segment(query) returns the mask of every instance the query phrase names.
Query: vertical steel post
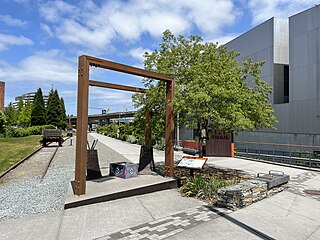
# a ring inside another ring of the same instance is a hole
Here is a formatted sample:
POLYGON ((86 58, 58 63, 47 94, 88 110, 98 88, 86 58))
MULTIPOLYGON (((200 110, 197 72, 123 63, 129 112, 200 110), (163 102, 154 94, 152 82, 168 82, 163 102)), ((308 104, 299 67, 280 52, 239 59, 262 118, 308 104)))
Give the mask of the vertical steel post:
POLYGON ((174 92, 174 81, 167 81, 166 84, 166 119, 165 140, 165 176, 170 176, 171 178, 174 174, 174 112, 173 108, 174 92))
POLYGON ((275 146, 276 145, 272 144, 273 148, 273 162, 275 162, 275 146))
POLYGON ((312 152, 309 152, 309 168, 311 168, 311 157, 312 159, 311 155, 312 157, 312 152))
POLYGON ((80 56, 78 64, 78 84, 77 107, 77 125, 76 148, 75 175, 75 187, 74 191, 76 195, 81 195, 85 194, 86 190, 86 172, 87 150, 87 139, 88 117, 88 103, 89 81, 89 64, 85 56, 80 56))
POLYGON ((291 153, 292 149, 290 145, 289 148, 289 158, 290 156, 289 161, 290 166, 292 163, 292 151, 291 153))

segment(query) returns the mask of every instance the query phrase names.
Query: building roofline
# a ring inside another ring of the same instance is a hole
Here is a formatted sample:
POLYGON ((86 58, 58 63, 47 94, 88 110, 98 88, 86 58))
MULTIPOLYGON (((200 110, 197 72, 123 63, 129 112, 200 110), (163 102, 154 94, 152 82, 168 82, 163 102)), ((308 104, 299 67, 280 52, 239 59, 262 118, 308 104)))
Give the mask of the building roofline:
POLYGON ((312 9, 319 7, 320 7, 320 4, 315 4, 315 6, 311 7, 300 12, 294 14, 288 17, 289 19, 296 16, 304 13, 311 10, 312 9))
POLYGON ((253 27, 247 31, 241 34, 235 38, 224 44, 225 46, 230 43, 246 34, 250 32, 259 27, 267 22, 272 20, 274 23, 275 18, 276 19, 286 20, 286 18, 274 17, 274 16, 270 18, 259 24, 254 27, 253 27))

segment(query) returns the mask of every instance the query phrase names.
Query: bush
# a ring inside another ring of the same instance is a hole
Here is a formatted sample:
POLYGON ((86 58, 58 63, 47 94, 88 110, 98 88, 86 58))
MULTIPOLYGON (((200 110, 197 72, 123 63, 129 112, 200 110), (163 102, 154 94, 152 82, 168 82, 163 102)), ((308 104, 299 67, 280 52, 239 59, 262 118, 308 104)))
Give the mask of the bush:
POLYGON ((132 143, 142 143, 144 139, 140 139, 137 135, 134 130, 134 126, 130 123, 120 124, 116 123, 112 123, 104 126, 98 126, 97 129, 97 133, 114 138, 117 138, 123 141, 126 141, 132 143))
POLYGON ((135 136, 131 135, 128 135, 126 141, 132 144, 136 144, 138 141, 138 140, 135 136))
POLYGON ((161 139, 154 144, 154 148, 160 150, 165 150, 165 139, 163 138, 159 138, 161 139))
POLYGON ((185 184, 180 188, 180 192, 181 192, 183 196, 194 197, 199 197, 209 199, 215 199, 217 194, 217 190, 222 187, 232 184, 232 183, 220 178, 214 177, 212 176, 208 177, 204 177, 199 175, 195 175, 195 176, 188 178, 186 184, 185 184))
POLYGON ((41 135, 43 130, 46 129, 55 129, 55 126, 51 125, 45 125, 41 126, 36 126, 24 128, 19 128, 9 127, 7 130, 7 136, 10 137, 23 137, 31 135, 41 135))

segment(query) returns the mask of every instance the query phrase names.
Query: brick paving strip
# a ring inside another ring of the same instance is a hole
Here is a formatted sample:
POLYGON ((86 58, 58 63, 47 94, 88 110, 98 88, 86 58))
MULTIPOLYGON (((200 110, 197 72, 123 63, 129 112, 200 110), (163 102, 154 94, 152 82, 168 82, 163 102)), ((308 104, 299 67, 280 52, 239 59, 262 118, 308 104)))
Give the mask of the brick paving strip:
POLYGON ((132 227, 106 236, 101 237, 95 239, 103 240, 112 239, 116 240, 120 239, 124 240, 129 239, 163 239, 181 232, 202 223, 210 221, 229 211, 223 210, 214 212, 209 210, 208 207, 202 206, 201 207, 193 208, 186 211, 155 220, 151 222, 132 227))
MULTIPOLYGON (((95 239, 98 240, 110 240, 108 239, 117 240, 150 239, 164 239, 201 224, 222 216, 222 217, 229 218, 227 214, 233 211, 206 206, 192 208, 192 209, 152 221, 151 222, 142 224, 107 235, 95 239)), ((319 196, 307 196, 302 190, 308 188, 302 183, 319 175, 319 173, 307 172, 291 178, 290 181, 288 191, 311 198, 320 200, 319 196)), ((266 236, 262 233, 242 224, 247 230, 259 235, 263 239, 273 239, 273 238, 266 236)))

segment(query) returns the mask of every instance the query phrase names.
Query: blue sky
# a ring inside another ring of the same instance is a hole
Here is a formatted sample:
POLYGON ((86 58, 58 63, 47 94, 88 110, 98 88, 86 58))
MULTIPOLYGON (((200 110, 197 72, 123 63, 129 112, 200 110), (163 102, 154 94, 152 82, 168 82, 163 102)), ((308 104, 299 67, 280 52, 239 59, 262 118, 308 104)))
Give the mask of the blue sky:
MULTIPOLYGON (((56 1, 34 0, 0 0, 0 81, 6 81, 5 105, 14 100, 14 97, 28 92, 32 92, 41 87, 44 93, 48 93, 52 87, 58 89, 60 95, 64 98, 68 114, 76 115, 77 75, 77 66, 78 56, 85 54, 139 67, 143 66, 142 54, 146 51, 151 51, 158 47, 163 30, 169 29, 175 34, 189 35, 194 34, 200 35, 205 41, 213 41, 222 44, 230 40, 273 16, 285 18, 315 5, 319 1, 305 0, 160 0, 134 0, 126 1, 98 0, 94 1, 76 0, 56 1)), ((89 113, 101 113, 101 109, 110 108, 111 111, 123 111, 127 108, 132 110, 131 93, 127 92, 97 88, 90 88, 89 107, 89 113)), ((103 70, 92 69, 91 74, 92 79, 135 86, 141 86, 141 79, 136 77, 103 70)))

